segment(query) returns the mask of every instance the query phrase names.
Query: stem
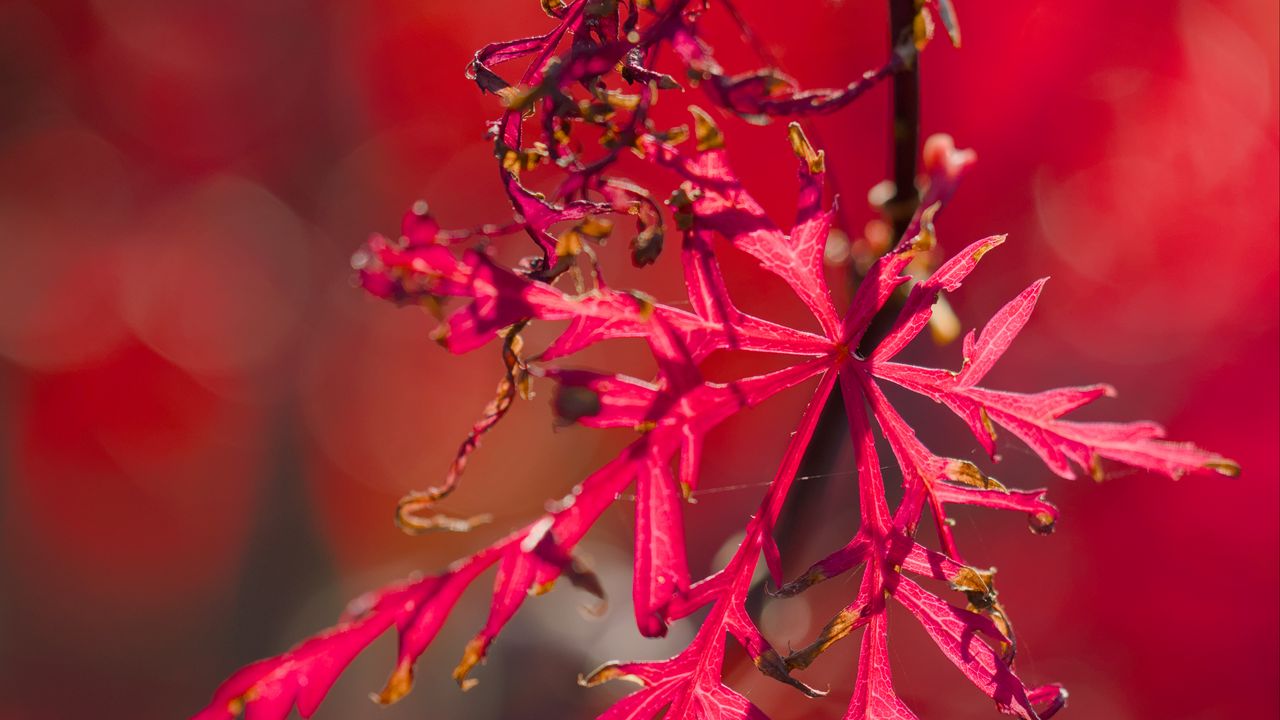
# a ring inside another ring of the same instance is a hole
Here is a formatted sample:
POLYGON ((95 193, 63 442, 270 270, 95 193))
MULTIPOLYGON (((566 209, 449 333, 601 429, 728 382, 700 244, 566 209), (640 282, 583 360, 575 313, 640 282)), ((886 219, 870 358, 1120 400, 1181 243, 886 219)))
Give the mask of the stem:
MULTIPOLYGON (((915 183, 917 171, 917 152, 919 145, 919 57, 895 74, 893 81, 892 111, 890 124, 891 176, 895 184, 895 194, 885 207, 893 226, 895 240, 901 240, 919 203, 919 198, 915 183)), ((916 0, 889 0, 891 48, 911 40, 913 20, 916 13, 916 0)))

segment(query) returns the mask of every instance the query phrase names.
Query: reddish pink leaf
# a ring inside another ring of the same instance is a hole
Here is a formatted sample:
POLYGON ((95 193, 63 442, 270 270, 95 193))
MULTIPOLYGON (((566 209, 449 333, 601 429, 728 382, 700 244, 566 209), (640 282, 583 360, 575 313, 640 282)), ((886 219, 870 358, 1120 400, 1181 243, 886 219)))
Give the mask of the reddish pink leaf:
POLYGON ((1002 637, 998 629, 984 616, 958 609, 930 594, 908 579, 901 578, 893 596, 916 617, 944 654, 980 689, 995 700, 998 709, 1002 712, 1029 720, 1034 720, 1038 717, 1029 700, 1024 686, 995 650, 981 640, 980 635, 1002 637))
MULTIPOLYGON (((831 216, 816 209, 821 195, 815 197, 811 185, 821 179, 806 179, 804 185, 810 188, 802 205, 798 231, 787 236, 768 218, 763 209, 744 189, 728 164, 725 150, 711 150, 701 153, 692 161, 674 159, 678 171, 692 183, 696 193, 691 205, 695 229, 715 231, 737 248, 755 257, 764 269, 782 278, 812 312, 827 335, 834 338, 838 322, 825 279, 823 256, 831 216)), ((802 164, 801 176, 808 174, 808 167, 802 164)), ((673 155, 666 154, 667 161, 672 162, 673 155)))
MULTIPOLYGON (((530 377, 555 381, 554 411, 560 421, 639 434, 618 457, 590 475, 543 517, 437 575, 388 588, 366 600, 338 626, 277 657, 251 665, 229 678, 197 720, 226 720, 243 711, 249 720, 282 720, 294 707, 308 717, 352 658, 393 624, 401 635, 396 669, 379 699, 391 703, 410 689, 414 663, 434 638, 460 593, 489 567, 497 566, 488 616, 453 675, 466 688, 470 672, 525 601, 563 576, 595 593, 600 587, 572 553, 594 522, 635 483, 634 599, 640 633, 664 635, 669 623, 707 611, 693 642, 670 661, 607 664, 586 682, 627 677, 643 686, 605 712, 603 718, 761 719, 764 713, 723 683, 726 637, 734 638, 762 672, 811 696, 819 694, 790 676, 855 629, 864 628, 858 673, 847 718, 915 718, 893 689, 888 659, 887 603, 906 606, 949 659, 1003 711, 1025 718, 1049 717, 1066 703, 1059 686, 1025 687, 993 643, 1010 646, 1012 634, 987 572, 965 565, 947 521, 947 506, 961 504, 1027 512, 1034 530, 1049 530, 1058 512, 1039 491, 1007 489, 967 462, 934 455, 877 384, 886 380, 942 403, 963 419, 994 459, 997 425, 1025 441, 1057 474, 1072 478, 1079 467, 1100 475, 1100 458, 1175 476, 1204 467, 1234 475, 1234 463, 1189 445, 1165 442, 1153 423, 1080 423, 1062 416, 1112 391, 1105 385, 1021 394, 978 386, 1030 317, 1044 281, 1033 284, 964 341, 964 363, 958 372, 902 365, 893 359, 925 328, 940 292, 954 292, 1002 235, 976 242, 915 284, 885 337, 864 359, 855 352, 871 324, 905 282, 908 264, 935 243, 932 222, 974 160, 943 135, 925 145, 921 204, 900 243, 873 265, 842 315, 827 288, 823 257, 833 214, 823 207, 824 158, 793 123, 788 138, 799 160, 798 216, 788 233, 774 223, 731 170, 719 130, 699 110, 694 153, 677 148, 680 133, 656 131, 648 107, 678 82, 655 68, 668 49, 719 108, 750 117, 834 111, 914 58, 915 46, 904 41, 885 66, 842 89, 804 92, 773 68, 728 76, 716 63, 696 26, 705 4, 682 0, 660 3, 544 2, 556 25, 545 35, 489 45, 477 53, 468 73, 484 91, 499 94, 506 105, 491 126, 501 180, 513 206, 514 222, 467 231, 444 231, 422 205, 405 215, 397 242, 376 236, 353 258, 362 286, 376 297, 427 307, 441 320, 436 335, 453 353, 469 352, 503 335, 508 402, 530 377), (858 593, 809 647, 782 659, 744 610, 760 556, 779 584, 784 563, 772 533, 822 409, 837 382, 849 417, 862 520, 852 539, 778 592, 790 596, 819 581, 863 567, 858 593), (728 417, 817 376, 817 389, 796 423, 781 463, 728 566, 694 582, 686 565, 682 498, 697 490, 706 435, 728 417), (604 248, 605 215, 633 217, 632 263, 645 266, 659 257, 666 220, 654 191, 609 174, 620 152, 630 148, 671 173, 673 220, 682 231, 681 260, 689 309, 609 287, 594 259, 604 248), (803 331, 742 313, 730 298, 716 253, 716 235, 786 283, 812 314, 820 333, 803 331), (659 372, 647 380, 554 364, 598 342, 643 337, 659 372), (788 355, 787 367, 761 375, 708 383, 699 366, 716 350, 788 355), (463 241, 524 231, 544 256, 509 270, 480 249, 451 250, 463 241), (903 477, 902 502, 890 508, 873 427, 886 439, 903 477), (519 355, 515 340, 530 322, 563 323, 541 353, 519 355), (944 582, 968 597, 974 611, 954 607, 902 573, 944 582), (520 179, 546 165, 564 174, 549 196, 531 192, 520 179), (935 519, 943 550, 928 550, 914 539, 926 505, 935 519), (604 139, 594 157, 573 129, 582 125, 604 139), (494 68, 527 59, 518 81, 507 81, 494 68)), ((928 0, 920 20, 936 14, 956 42, 959 30, 949 1, 928 0)))
POLYGON ((1038 281, 995 314, 979 336, 969 333, 964 342, 965 362, 958 374, 891 363, 873 363, 872 373, 947 405, 968 424, 973 434, 995 458, 995 424, 1008 429, 1033 449, 1055 473, 1067 478, 1077 477, 1072 464, 1100 479, 1103 475, 1099 457, 1177 478, 1188 471, 1211 470, 1232 476, 1239 470, 1230 460, 1187 444, 1162 442, 1163 430, 1155 423, 1085 423, 1060 420, 1063 414, 1113 391, 1106 385, 1059 389, 1033 394, 992 391, 976 386, 1007 348, 1028 320, 1044 283, 1038 281))
POLYGON ((916 720, 917 716, 904 704, 893 689, 888 654, 887 616, 881 611, 871 618, 864 633, 858 663, 858 678, 851 704, 845 716, 845 720, 916 720))
POLYGON ((633 589, 637 623, 642 634, 649 637, 666 635, 665 611, 673 596, 687 589, 689 582, 684 550, 684 540, 679 491, 666 463, 649 464, 648 472, 637 476, 635 527, 635 578, 633 589))

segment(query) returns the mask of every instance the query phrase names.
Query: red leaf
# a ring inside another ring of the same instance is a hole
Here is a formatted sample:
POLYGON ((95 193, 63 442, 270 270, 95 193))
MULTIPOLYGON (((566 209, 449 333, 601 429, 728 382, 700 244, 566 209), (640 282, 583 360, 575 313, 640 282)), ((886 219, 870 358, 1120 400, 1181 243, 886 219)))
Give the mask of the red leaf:
POLYGON ((727 76, 697 31, 703 2, 613 3, 590 0, 550 0, 542 4, 557 25, 545 35, 489 45, 476 54, 468 75, 505 104, 491 128, 502 183, 512 203, 513 223, 447 232, 420 205, 405 216, 397 242, 375 235, 353 259, 362 286, 376 297, 426 307, 438 318, 437 336, 452 353, 470 352, 503 335, 506 367, 501 409, 488 413, 470 439, 497 420, 531 377, 555 381, 557 420, 639 433, 619 456, 587 477, 543 517, 435 576, 390 587, 365 599, 340 625, 277 657, 251 664, 224 683, 197 719, 283 720, 293 707, 308 717, 355 655, 393 624, 401 636, 397 665, 379 700, 390 703, 410 690, 414 664, 434 638, 463 590, 488 568, 497 566, 488 616, 453 673, 461 685, 529 595, 543 592, 562 575, 597 595, 600 586, 572 554, 593 523, 635 483, 634 599, 640 633, 662 636, 670 623, 707 611, 694 641, 675 657, 658 663, 608 663, 583 682, 628 678, 643 687, 615 704, 601 718, 761 719, 764 713, 723 683, 726 637, 733 637, 763 673, 812 697, 820 694, 792 677, 834 642, 863 627, 857 681, 846 718, 915 718, 893 689, 888 657, 888 602, 902 603, 954 664, 1003 711, 1027 719, 1050 716, 1066 703, 1059 686, 1027 687, 1012 671, 1012 631, 992 585, 992 573, 965 565, 947 521, 947 505, 964 504, 1025 512, 1038 532, 1050 529, 1058 513, 1039 490, 1008 489, 967 461, 940 457, 928 450, 878 385, 884 380, 931 398, 961 417, 994 460, 997 425, 1023 440, 1059 475, 1073 478, 1077 467, 1101 477, 1101 458, 1175 477, 1192 470, 1239 471, 1229 460, 1189 445, 1166 442, 1154 423, 1081 423, 1062 416, 1112 391, 1104 385, 1019 394, 978 386, 1030 318, 1044 281, 1037 281, 963 341, 964 363, 957 372, 900 364, 893 359, 925 328, 940 293, 955 292, 1002 235, 975 242, 914 285, 884 338, 864 359, 856 351, 868 329, 906 282, 907 266, 935 244, 932 221, 975 159, 943 135, 926 141, 921 204, 901 242, 872 265, 842 315, 828 291, 823 258, 833 214, 822 206, 825 158, 793 123, 787 138, 799 161, 799 211, 789 233, 773 222, 731 169, 720 131, 703 111, 695 111, 695 152, 678 149, 681 131, 656 131, 647 109, 677 81, 655 69, 660 51, 669 50, 718 107, 743 116, 798 115, 834 111, 909 62, 930 35, 929 13, 936 14, 956 43, 960 33, 949 1, 924 2, 914 38, 901 42, 886 65, 842 89, 803 91, 774 68, 727 76), (783 597, 862 566, 858 593, 809 646, 782 659, 744 608, 761 556, 779 583, 784 563, 772 533, 823 407, 838 382, 857 458, 860 526, 848 542, 779 590, 783 597), (688 577, 681 500, 697 490, 706 435, 728 417, 817 376, 817 386, 731 562, 697 582, 688 577), (608 287, 595 260, 611 227, 605 215, 634 216, 633 263, 651 264, 662 247, 665 218, 651 190, 607 174, 626 148, 672 173, 671 214, 683 234, 681 262, 690 310, 608 287), (786 283, 813 315, 820 332, 806 332, 742 313, 730 298, 715 249, 716 235, 786 283), (622 338, 644 338, 659 372, 649 380, 555 364, 594 344, 622 338), (716 350, 784 355, 787 367, 762 375, 708 383, 699 366, 716 350), (482 249, 453 250, 460 242, 521 231, 529 235, 543 256, 513 270, 501 266, 482 249), (902 502, 890 507, 873 428, 878 426, 902 472, 902 502), (526 324, 543 321, 564 323, 547 348, 524 358, 516 345, 526 324), (564 174, 551 196, 531 192, 519 178, 545 164, 564 174), (928 592, 904 573, 947 583, 968 598, 971 609, 961 609, 928 592), (943 550, 928 550, 914 539, 927 505, 935 519, 943 550), (529 60, 518 81, 507 81, 494 68, 517 59, 529 60), (585 126, 603 141, 595 157, 571 129, 585 126))
POLYGON ((996 457, 994 424, 1006 428, 1030 446, 1054 472, 1068 479, 1076 477, 1072 463, 1100 480, 1104 476, 1099 457, 1176 478, 1189 471, 1210 470, 1233 476, 1239 468, 1226 458, 1186 444, 1161 441, 1163 430, 1155 423, 1085 423, 1060 420, 1061 415, 1113 391, 1108 385, 1059 389, 1033 394, 993 391, 976 386, 1012 342, 1027 321, 1043 286, 1041 279, 996 313, 977 338, 972 332, 964 340, 965 362, 958 374, 874 360, 871 372, 946 405, 964 420, 991 456, 996 457))

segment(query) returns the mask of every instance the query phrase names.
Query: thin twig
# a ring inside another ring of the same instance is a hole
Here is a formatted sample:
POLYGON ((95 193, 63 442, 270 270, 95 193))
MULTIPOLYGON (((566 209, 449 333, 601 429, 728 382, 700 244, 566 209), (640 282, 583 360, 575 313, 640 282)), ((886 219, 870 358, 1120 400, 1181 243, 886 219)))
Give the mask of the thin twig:
MULTIPOLYGON (((919 143, 919 58, 917 54, 914 61, 894 75, 891 118, 890 122, 891 176, 895 185, 895 194, 885 207, 894 228, 893 239, 901 240, 919 203, 919 198, 915 184, 919 143)), ((917 13, 915 0, 889 0, 891 48, 910 41, 914 17, 917 13)))

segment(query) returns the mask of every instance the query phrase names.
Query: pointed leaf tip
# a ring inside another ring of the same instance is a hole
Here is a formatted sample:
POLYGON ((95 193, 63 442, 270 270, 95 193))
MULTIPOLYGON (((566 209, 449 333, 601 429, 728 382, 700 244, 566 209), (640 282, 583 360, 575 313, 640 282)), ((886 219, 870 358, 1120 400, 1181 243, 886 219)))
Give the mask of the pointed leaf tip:
POLYGON ((946 31, 952 46, 958 49, 962 44, 962 35, 961 30, 955 10, 950 0, 938 0, 937 5, 939 17, 946 31))
POLYGON ((1032 513, 1028 517, 1028 521, 1029 527, 1033 533, 1041 535, 1047 535, 1052 533, 1056 526, 1056 518, 1053 513, 1043 510, 1032 513))
POLYGON ((695 105, 691 105, 687 108, 694 118, 695 128, 696 150, 700 152, 724 148, 724 139, 720 130, 710 115, 703 109, 695 105))
POLYGON ((827 623, 814 641, 807 646, 788 655, 784 661, 789 670, 806 669, 822 654, 834 644, 865 624, 870 617, 865 606, 848 606, 840 611, 827 623))
POLYGON ((970 604, 981 611, 993 606, 996 598, 994 583, 995 568, 981 570, 973 567, 965 566, 950 579, 952 589, 965 594, 970 604))
POLYGON ((982 259, 988 252, 1006 242, 1008 238, 1008 234, 1000 234, 992 236, 975 251, 973 255, 973 262, 976 263, 982 259))
POLYGON ((790 665, 775 650, 769 649, 763 653, 754 661, 757 668, 764 675, 795 688, 809 698, 820 698, 826 696, 828 692, 818 690, 795 678, 790 675, 790 665))
POLYGON ((943 475, 952 481, 969 486, 984 489, 994 489, 1007 492, 1005 486, 995 479, 986 475, 973 463, 967 460, 951 458, 947 460, 943 468, 943 475))
POLYGON ((407 661, 398 663, 392 675, 388 680, 382 691, 370 696, 375 703, 382 705, 388 705, 396 703, 411 691, 413 684, 413 672, 412 663, 407 661))
POLYGON ((463 657, 453 671, 452 676, 462 691, 466 692, 479 683, 476 679, 466 677, 470 671, 484 658, 488 643, 483 637, 477 637, 470 640, 464 650, 463 657))
POLYGON ((821 150, 815 150, 807 138, 800 124, 793 121, 788 126, 788 137, 793 151, 797 157, 805 163, 809 173, 813 175, 818 175, 825 172, 825 152, 821 150))
POLYGON ((780 598, 787 598, 792 597, 806 590, 813 585, 827 579, 821 568, 815 566, 794 581, 785 584, 775 590, 769 591, 770 596, 780 598))
POLYGON ((628 673, 618 661, 607 661, 586 675, 579 675, 577 681, 581 687, 593 687, 614 680, 625 680, 645 687, 648 683, 642 678, 634 674, 628 673))
POLYGON ((1231 459, 1225 458, 1216 458, 1205 463, 1204 467, 1227 477, 1235 478, 1239 476, 1242 470, 1240 465, 1231 459))

